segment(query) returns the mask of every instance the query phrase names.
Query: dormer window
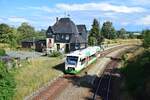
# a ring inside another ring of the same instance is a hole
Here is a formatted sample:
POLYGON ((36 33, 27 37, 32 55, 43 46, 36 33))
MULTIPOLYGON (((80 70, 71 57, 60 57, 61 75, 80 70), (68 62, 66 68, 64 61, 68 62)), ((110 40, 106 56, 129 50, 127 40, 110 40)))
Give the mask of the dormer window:
POLYGON ((59 41, 60 37, 57 33, 56 38, 57 41, 58 39, 59 41))
POLYGON ((79 35, 82 35, 82 33, 79 33, 79 35))
POLYGON ((69 40, 69 35, 66 35, 66 38, 64 39, 69 40))
POLYGON ((62 35, 61 38, 64 39, 64 35, 62 35))
POLYGON ((49 32, 46 34, 51 35, 51 33, 49 32))

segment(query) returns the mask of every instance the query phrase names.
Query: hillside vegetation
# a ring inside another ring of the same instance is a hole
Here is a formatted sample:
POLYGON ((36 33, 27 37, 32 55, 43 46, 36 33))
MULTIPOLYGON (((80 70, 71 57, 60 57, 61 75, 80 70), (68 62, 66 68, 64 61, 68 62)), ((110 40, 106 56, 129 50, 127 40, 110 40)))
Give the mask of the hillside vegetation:
POLYGON ((135 60, 126 63, 129 63, 126 65, 127 66, 121 69, 125 77, 125 81, 126 87, 129 92, 133 97, 134 98, 136 98, 136 100, 150 100, 146 98, 150 98, 150 51, 146 51, 135 60))
POLYGON ((143 43, 143 47, 145 47, 145 49, 144 53, 136 57, 131 60, 126 61, 125 67, 121 68, 121 72, 123 73, 125 80, 124 89, 127 93, 127 94, 124 98, 123 96, 123 100, 149 100, 150 96, 150 30, 146 30, 144 31, 143 32, 144 38, 143 43))

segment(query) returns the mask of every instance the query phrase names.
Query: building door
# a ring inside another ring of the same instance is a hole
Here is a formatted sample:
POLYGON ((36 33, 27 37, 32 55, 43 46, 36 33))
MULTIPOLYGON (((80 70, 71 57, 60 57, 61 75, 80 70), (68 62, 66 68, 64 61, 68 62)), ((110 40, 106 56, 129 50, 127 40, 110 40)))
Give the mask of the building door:
POLYGON ((69 44, 66 44, 65 52, 68 53, 69 51, 69 44))
POLYGON ((57 46, 57 51, 61 50, 60 49, 60 44, 56 44, 57 46))

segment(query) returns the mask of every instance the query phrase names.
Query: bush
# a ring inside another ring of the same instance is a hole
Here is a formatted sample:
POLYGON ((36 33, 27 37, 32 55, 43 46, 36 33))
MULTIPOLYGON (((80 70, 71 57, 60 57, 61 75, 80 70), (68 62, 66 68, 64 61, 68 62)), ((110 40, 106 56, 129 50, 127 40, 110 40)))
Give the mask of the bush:
POLYGON ((16 84, 12 75, 13 74, 11 74, 8 72, 4 63, 0 61, 0 100, 11 100, 14 94, 15 90, 14 90, 16 86, 16 84))
POLYGON ((0 56, 4 56, 6 53, 4 49, 0 49, 0 56))
MULTIPOLYGON (((148 98, 148 95, 146 94, 150 94, 144 89, 150 90, 150 88, 145 86, 147 85, 145 84, 149 84, 146 80, 150 81, 149 78, 150 80, 150 66, 149 68, 150 64, 150 51, 145 51, 142 56, 141 54, 138 58, 131 62, 127 62, 127 64, 125 68, 124 66, 121 70, 121 71, 125 76, 126 81, 125 82, 127 88, 130 94, 132 94, 134 96, 139 97, 143 97, 143 96, 148 98)), ((141 100, 141 99, 137 99, 137 100, 141 100)), ((142 100, 146 100, 144 99, 142 99, 142 100)))
POLYGON ((50 55, 50 57, 57 57, 62 56, 62 53, 61 53, 57 51, 53 51, 50 55))

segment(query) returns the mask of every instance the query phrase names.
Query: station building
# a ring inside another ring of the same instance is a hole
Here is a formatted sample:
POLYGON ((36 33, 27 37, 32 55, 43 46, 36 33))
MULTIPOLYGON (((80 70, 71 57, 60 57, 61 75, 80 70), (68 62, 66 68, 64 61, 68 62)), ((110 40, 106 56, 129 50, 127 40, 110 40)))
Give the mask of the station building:
POLYGON ((56 18, 56 21, 54 25, 53 26, 49 26, 46 33, 46 46, 47 52, 55 51, 59 51, 65 53, 66 53, 77 50, 82 49, 87 47, 88 39, 88 33, 85 25, 75 25, 75 23, 69 18, 59 18, 61 19, 56 18))

